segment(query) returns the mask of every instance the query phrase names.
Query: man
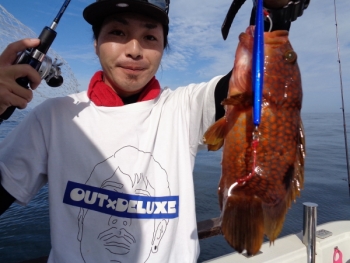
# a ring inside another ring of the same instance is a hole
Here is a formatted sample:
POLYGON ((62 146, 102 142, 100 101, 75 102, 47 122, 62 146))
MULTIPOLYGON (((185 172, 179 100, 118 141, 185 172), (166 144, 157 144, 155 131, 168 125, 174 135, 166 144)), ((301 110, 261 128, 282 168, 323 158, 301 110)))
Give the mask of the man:
MULTIPOLYGON (((0 213, 6 210, 14 200, 21 204, 27 204, 44 184, 49 183, 49 198, 52 247, 48 262, 98 262, 153 262, 196 262, 199 253, 192 174, 196 154, 202 143, 203 134, 212 123, 224 114, 220 103, 227 93, 230 73, 224 77, 215 77, 207 83, 193 84, 172 91, 168 89, 161 90, 158 81, 154 78, 167 43, 169 1, 99 0, 84 9, 84 19, 93 26, 95 51, 103 69, 92 77, 88 90, 68 97, 47 100, 32 111, 27 117, 0 145, 0 171, 1 175, 0 194, 0 213)), ((31 80, 31 89, 36 88, 41 80, 38 73, 27 65, 11 65, 19 51, 39 45, 37 40, 26 39, 9 45, 0 57, 0 114, 11 104, 23 109, 32 96, 30 90, 24 89, 15 83, 16 78, 26 76, 31 80)))
MULTIPOLYGON (((132 218, 132 223, 126 231, 130 234, 128 240, 137 241, 135 232, 144 239, 139 248, 132 252, 134 262, 145 262, 144 251, 148 251, 151 262, 195 262, 199 254, 192 173, 195 157, 204 132, 215 121, 215 105, 214 90, 221 77, 216 77, 207 83, 179 88, 175 91, 168 89, 161 90, 158 82, 154 76, 159 66, 165 45, 168 28, 168 17, 165 10, 146 1, 97 1, 85 9, 84 18, 93 25, 96 32, 95 51, 99 58, 103 71, 97 73, 92 77, 88 91, 63 98, 47 100, 29 114, 25 120, 0 144, 1 186, 21 204, 27 204, 44 184, 49 183, 51 239, 52 247, 48 262, 89 262, 90 254, 96 251, 87 248, 94 248, 100 244, 99 234, 111 228, 105 228, 105 213, 84 207, 77 207, 63 200, 71 181, 80 185, 87 183, 86 177, 97 164, 107 159, 120 149, 131 146, 140 152, 149 153, 163 169, 159 170, 148 158, 141 158, 142 154, 138 154, 135 162, 135 153, 118 155, 118 162, 124 165, 128 164, 132 168, 114 174, 114 182, 122 181, 123 172, 133 175, 142 171, 147 177, 154 190, 156 198, 164 197, 160 190, 169 186, 171 195, 167 194, 168 198, 179 199, 176 207, 171 206, 170 211, 177 209, 174 218, 165 218, 169 223, 161 225, 162 218, 132 218), (146 235, 151 233, 162 239, 152 247, 152 240, 146 240, 146 235), (162 176, 164 170, 168 176, 167 185, 156 179, 162 176), (78 234, 77 216, 80 216, 82 233, 78 234), (92 214, 99 226, 89 224, 92 214), (85 208, 84 212, 79 213, 80 208, 85 208), (9 149, 21 149, 21 151, 13 151, 9 149), (18 136, 23 132, 27 136, 18 136), (93 238, 87 233, 94 233, 93 238), (97 227, 102 231, 94 231, 97 227), (160 223, 154 225, 155 220, 160 223), (150 224, 154 226, 151 231, 150 224)), ((111 260, 122 262, 123 258, 130 254, 121 255, 117 250, 111 250, 111 260)), ((102 188, 105 180, 104 173, 99 172, 93 185, 102 188)), ((124 215, 127 225, 131 213, 124 215)), ((134 195, 131 187, 125 194, 134 195)), ((113 170, 113 166, 109 164, 109 169, 113 170)), ((105 259, 106 253, 100 256, 105 259)), ((163 209, 169 211, 168 206, 163 209)))

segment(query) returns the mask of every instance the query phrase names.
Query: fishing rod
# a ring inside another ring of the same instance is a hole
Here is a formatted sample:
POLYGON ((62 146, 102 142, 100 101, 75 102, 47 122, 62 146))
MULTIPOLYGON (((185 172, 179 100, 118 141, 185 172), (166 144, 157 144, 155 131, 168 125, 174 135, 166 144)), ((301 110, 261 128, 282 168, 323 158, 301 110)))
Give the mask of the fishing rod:
POLYGON ((336 6, 336 0, 334 0, 334 9, 335 19, 336 33, 337 47, 338 61, 339 67, 340 85, 341 93, 342 109, 341 107, 343 118, 343 125, 345 144, 346 159, 348 178, 348 182, 349 194, 350 196, 350 168, 349 161, 348 146, 347 137, 346 120, 345 115, 344 96, 343 87, 342 76, 342 72, 340 56, 339 38, 338 31, 337 13, 336 6))
MULTIPOLYGON (((65 0, 58 13, 54 19, 50 27, 45 26, 38 38, 40 39, 40 43, 38 47, 26 50, 19 54, 14 64, 28 64, 38 71, 42 79, 45 79, 48 85, 52 87, 58 87, 62 85, 63 81, 63 77, 61 76, 61 72, 60 67, 63 63, 57 63, 57 61, 52 62, 52 59, 46 55, 55 38, 57 34, 55 30, 64 12, 68 6, 71 0, 65 0)), ((9 118, 15 110, 17 108, 14 106, 9 106, 0 116, 0 124, 5 120, 9 118)), ((28 85, 30 81, 27 77, 23 77, 16 79, 17 83, 24 88, 29 89, 28 85)))

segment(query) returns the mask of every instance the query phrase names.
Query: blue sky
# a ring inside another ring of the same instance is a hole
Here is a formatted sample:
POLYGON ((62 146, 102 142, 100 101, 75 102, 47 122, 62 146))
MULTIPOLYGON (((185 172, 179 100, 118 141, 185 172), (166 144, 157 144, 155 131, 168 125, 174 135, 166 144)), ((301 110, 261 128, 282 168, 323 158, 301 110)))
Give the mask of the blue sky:
MULTIPOLYGON (((162 87, 168 86, 173 89, 183 85, 207 81, 217 75, 226 74, 232 67, 239 34, 248 26, 252 2, 247 0, 234 20, 228 39, 224 41, 221 36, 220 28, 232 0, 185 0, 172 0, 170 8, 170 31, 169 36, 170 50, 166 52, 157 75, 162 87)), ((304 95, 303 106, 303 112, 341 112, 341 97, 334 8, 334 0, 311 0, 310 6, 305 10, 304 15, 291 24, 290 40, 298 56, 299 65, 302 75, 304 95)), ((85 21, 82 17, 82 10, 94 0, 72 0, 61 20, 56 30, 58 34, 52 48, 61 57, 68 62, 70 68, 79 84, 79 90, 86 89, 92 74, 100 68, 97 57, 94 53, 91 27, 85 21)), ((43 27, 50 24, 64 1, 60 0, 1 0, 0 5, 26 26, 28 30, 20 33, 11 31, 6 34, 14 33, 9 39, 27 37, 30 28, 35 35, 39 35, 43 27)), ((346 113, 350 111, 350 39, 349 35, 350 25, 347 20, 350 13, 350 2, 346 0, 336 0, 342 72, 346 113)), ((0 22, 0 33, 6 29, 2 28, 0 22)))

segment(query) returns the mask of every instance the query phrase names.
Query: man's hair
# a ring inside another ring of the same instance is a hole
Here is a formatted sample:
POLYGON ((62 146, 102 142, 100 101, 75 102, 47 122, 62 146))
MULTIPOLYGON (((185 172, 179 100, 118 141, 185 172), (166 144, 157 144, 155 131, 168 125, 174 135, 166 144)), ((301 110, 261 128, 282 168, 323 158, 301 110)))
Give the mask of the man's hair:
MULTIPOLYGON (((104 24, 104 22, 100 22, 102 23, 99 23, 92 25, 93 36, 94 40, 97 40, 101 31, 102 27, 104 24)), ((168 46, 168 26, 162 25, 164 38, 164 48, 165 50, 168 46)))

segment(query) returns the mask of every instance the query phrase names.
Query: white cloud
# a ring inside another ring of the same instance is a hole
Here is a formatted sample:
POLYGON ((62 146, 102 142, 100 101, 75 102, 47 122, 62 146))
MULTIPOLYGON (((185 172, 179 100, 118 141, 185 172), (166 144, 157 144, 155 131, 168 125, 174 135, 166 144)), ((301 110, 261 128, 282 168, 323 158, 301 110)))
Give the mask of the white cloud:
MULTIPOLYGON (((227 72, 233 64, 234 49, 237 44, 237 35, 234 40, 231 36, 225 43, 221 35, 221 25, 225 17, 227 11, 230 5, 230 1, 186 1, 181 0, 171 3, 170 14, 170 28, 169 41, 171 45, 171 50, 170 54, 165 56, 163 62, 166 70, 190 70, 193 66, 193 62, 204 60, 206 62, 195 71, 202 77, 207 79, 214 76, 213 74, 222 74, 227 72)), ((236 25, 242 20, 242 14, 247 8, 243 7, 234 22, 231 34, 234 34, 236 25)), ((246 17, 247 24, 250 17, 246 17)), ((241 30, 246 29, 243 25, 241 30)))

